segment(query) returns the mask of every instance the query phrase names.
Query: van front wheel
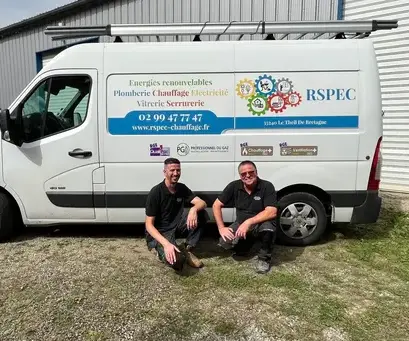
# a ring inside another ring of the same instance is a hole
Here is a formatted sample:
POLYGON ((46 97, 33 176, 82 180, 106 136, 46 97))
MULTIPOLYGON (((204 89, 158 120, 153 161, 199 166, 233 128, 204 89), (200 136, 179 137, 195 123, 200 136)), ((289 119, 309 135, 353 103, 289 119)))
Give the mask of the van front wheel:
POLYGON ((277 220, 277 237, 278 241, 286 245, 303 246, 311 244, 319 240, 326 228, 327 224, 327 218, 325 208, 320 200, 312 194, 301 192, 297 192, 286 195, 279 200, 279 208, 277 220))
POLYGON ((15 217, 11 202, 8 196, 4 193, 0 193, 0 242, 6 241, 12 237, 15 217))

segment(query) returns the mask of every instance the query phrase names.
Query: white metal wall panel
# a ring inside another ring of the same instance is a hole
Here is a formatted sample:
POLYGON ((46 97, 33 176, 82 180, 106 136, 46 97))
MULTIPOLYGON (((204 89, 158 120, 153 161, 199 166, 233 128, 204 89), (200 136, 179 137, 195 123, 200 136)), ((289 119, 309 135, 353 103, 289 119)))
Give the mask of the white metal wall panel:
POLYGON ((375 46, 379 68, 382 91, 382 103, 385 114, 383 122, 384 134, 382 148, 383 163, 381 181, 381 188, 385 190, 403 192, 409 192, 409 0, 345 0, 344 7, 344 20, 369 19, 395 19, 399 21, 399 28, 386 32, 376 32, 371 35, 375 46))
MULTIPOLYGON (((60 41, 52 41, 50 37, 43 34, 46 25, 56 25, 60 22, 66 25, 104 25, 112 23, 156 23, 221 21, 227 22, 234 20, 282 20, 286 21, 303 20, 329 20, 337 18, 337 10, 338 0, 125 0, 104 1, 101 5, 71 15, 56 22, 52 17, 44 21, 44 26, 34 28, 0 40, 0 80, 0 106, 7 107, 36 73, 36 60, 35 53, 56 47, 61 47, 64 43, 60 41)), ((114 39, 107 37, 102 37, 100 42, 111 41, 114 39)), ((124 37, 125 41, 136 41, 136 38, 124 37)), ((73 43, 79 40, 70 40, 65 43, 73 43)), ((155 38, 143 38, 147 40, 155 41, 155 38)), ((183 37, 184 41, 194 37, 183 37)), ((172 40, 172 36, 165 39, 172 40)), ((222 36, 221 40, 228 39, 222 36)))

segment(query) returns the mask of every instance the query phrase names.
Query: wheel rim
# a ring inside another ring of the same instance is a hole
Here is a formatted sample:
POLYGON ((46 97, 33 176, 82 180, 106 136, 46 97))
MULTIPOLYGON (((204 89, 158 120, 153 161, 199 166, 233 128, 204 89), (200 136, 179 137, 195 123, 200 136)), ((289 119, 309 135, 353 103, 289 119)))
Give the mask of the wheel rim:
POLYGON ((308 204, 301 202, 297 202, 291 204, 284 208, 280 215, 280 221, 281 229, 285 235, 293 239, 302 239, 307 237, 313 233, 317 227, 318 220, 318 216, 316 212, 313 207, 308 204))

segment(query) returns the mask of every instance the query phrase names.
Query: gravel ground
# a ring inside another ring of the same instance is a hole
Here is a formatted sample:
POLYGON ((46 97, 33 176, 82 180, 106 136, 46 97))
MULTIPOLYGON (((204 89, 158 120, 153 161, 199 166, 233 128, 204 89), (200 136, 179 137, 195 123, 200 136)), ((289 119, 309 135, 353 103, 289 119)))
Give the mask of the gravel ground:
POLYGON ((253 259, 233 259, 229 253, 222 253, 216 246, 214 235, 210 232, 197 251, 206 266, 198 271, 187 269, 182 275, 178 275, 158 262, 146 248, 141 227, 67 227, 59 229, 34 229, 12 242, 0 244, 0 340, 14 341, 33 340, 168 340, 321 340, 325 341, 366 340, 406 340, 409 327, 409 263, 408 216, 395 210, 398 205, 387 199, 380 223, 369 226, 334 227, 319 244, 305 248, 275 247, 273 270, 267 275, 258 275, 253 272, 253 259))

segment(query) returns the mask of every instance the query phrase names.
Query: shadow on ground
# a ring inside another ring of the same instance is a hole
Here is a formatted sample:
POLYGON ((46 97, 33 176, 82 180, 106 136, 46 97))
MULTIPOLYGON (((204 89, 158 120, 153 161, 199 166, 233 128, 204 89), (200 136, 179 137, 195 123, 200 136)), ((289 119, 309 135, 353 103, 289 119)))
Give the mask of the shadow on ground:
MULTIPOLYGON (((92 238, 144 238, 144 224, 128 224, 76 225, 62 225, 46 227, 37 227, 33 226, 23 229, 15 239, 16 240, 32 239, 38 237, 60 237, 83 238, 89 237, 92 238)), ((348 223, 344 224, 342 223, 330 224, 321 239, 319 243, 327 243, 337 238, 337 233, 341 233, 346 238, 382 238, 388 236, 390 232, 398 224, 404 215, 409 213, 403 212, 393 205, 383 206, 378 222, 371 224, 353 225, 348 223), (376 230, 376 236, 371 232, 376 230)), ((209 224, 205 229, 205 236, 217 238, 218 234, 217 228, 215 224, 209 224)))
MULTIPOLYGON (((144 224, 127 224, 125 225, 64 225, 45 227, 39 227, 33 226, 24 228, 10 243, 15 243, 40 238, 68 238, 72 239, 79 238, 118 239, 131 239, 144 240, 144 224)), ((218 246, 219 236, 216 224, 209 224, 204 233, 203 237, 195 250, 195 254, 201 259, 214 258, 233 258, 236 262, 248 261, 254 258, 260 245, 255 243, 246 256, 238 256, 232 251, 227 251, 218 246)), ((291 246, 275 245, 273 249, 273 264, 276 265, 295 261, 304 251, 304 247, 295 247, 291 246)), ((193 274, 185 273, 186 277, 193 274)))
POLYGON ((23 228, 21 232, 14 240, 18 241, 43 237, 52 238, 60 238, 64 237, 75 238, 114 238, 118 239, 140 238, 144 237, 144 224, 135 224, 117 225, 113 224, 93 225, 80 225, 74 224, 76 225, 63 225, 43 227, 32 226, 23 228))
MULTIPOLYGON (((111 239, 114 238, 119 239, 144 238, 145 235, 144 224, 123 224, 81 225, 76 224, 74 225, 63 225, 43 227, 32 226, 23 228, 19 233, 11 242, 33 239, 42 237, 53 238, 60 238, 64 237, 75 238, 107 238, 111 239)), ((205 229, 204 237, 217 237, 217 227, 213 224, 209 224, 209 227, 205 229)))
MULTIPOLYGON (((111 239, 131 239, 144 240, 144 224, 128 224, 126 225, 66 225, 47 227, 32 227, 24 228, 17 237, 10 241, 10 243, 45 237, 50 238, 86 238, 111 239)), ((408 219, 403 212, 390 207, 383 207, 378 223, 362 225, 340 224, 330 224, 320 241, 314 245, 322 245, 329 244, 341 239, 362 240, 381 239, 388 238, 393 231, 402 224, 402 220, 408 219)), ((215 224, 209 224, 205 231, 202 239, 195 252, 198 257, 203 259, 216 257, 221 258, 226 258, 231 257, 237 261, 248 261, 256 256, 259 245, 255 244, 247 256, 236 256, 233 251, 228 251, 224 250, 218 246, 218 241, 219 235, 215 224)), ((299 246, 285 246, 277 244, 273 250, 273 261, 274 265, 293 262, 304 253, 305 247, 299 246)))

